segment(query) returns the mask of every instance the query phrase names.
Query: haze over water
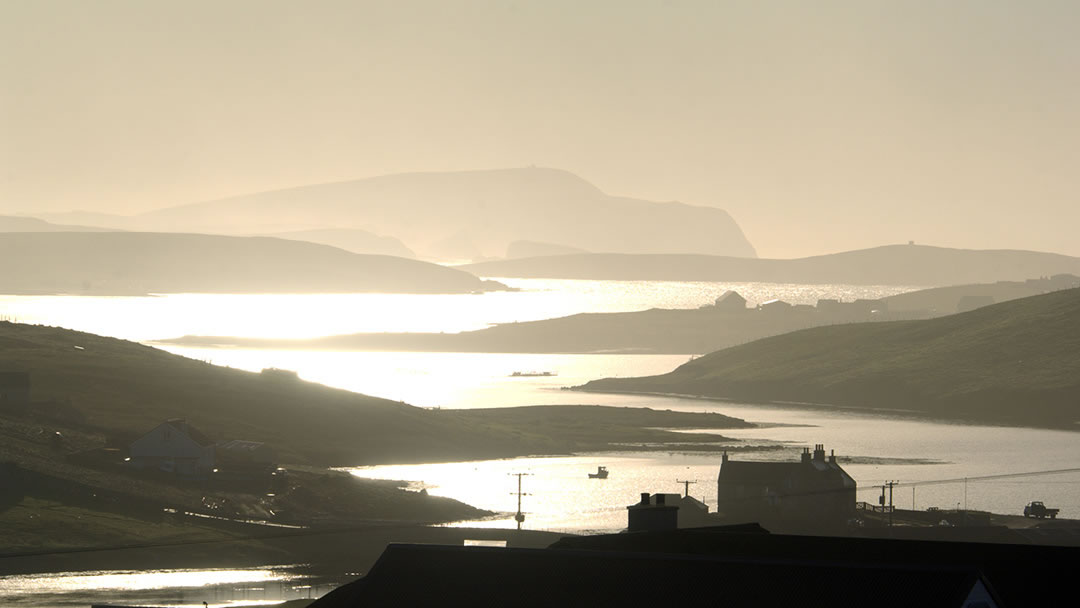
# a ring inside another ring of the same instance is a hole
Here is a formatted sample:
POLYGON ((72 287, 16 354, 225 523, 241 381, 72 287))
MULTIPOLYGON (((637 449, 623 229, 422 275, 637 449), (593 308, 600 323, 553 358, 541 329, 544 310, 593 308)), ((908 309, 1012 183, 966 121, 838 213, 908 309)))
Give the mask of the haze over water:
MULTIPOLYGON (((165 346, 170 352, 251 371, 274 367, 296 370, 303 379, 425 407, 466 408, 531 405, 588 404, 718 412, 766 424, 763 429, 719 431, 722 435, 754 445, 789 447, 780 452, 739 453, 738 459, 794 458, 801 446, 821 443, 856 462, 844 465, 860 484, 859 500, 875 502, 880 482, 894 478, 906 483, 1065 468, 1076 463, 1075 435, 1067 432, 949 424, 848 412, 728 403, 658 396, 593 394, 559 390, 601 377, 663 374, 686 362, 688 355, 616 355, 348 352, 165 346), (552 371, 556 377, 511 378, 514 371, 552 371)), ((480 295, 219 295, 185 294, 137 298, 77 298, 58 296, 7 296, 0 298, 0 315, 17 315, 24 321, 64 326, 143 341, 183 335, 235 335, 255 337, 309 337, 368 331, 468 331, 495 323, 540 319, 582 312, 615 312, 651 308, 691 308, 708 303, 728 289, 735 289, 754 304, 778 297, 790 302, 811 304, 822 298, 875 298, 910 291, 914 287, 500 279, 521 291, 480 295)), ((622 453, 451 464, 387 466, 355 470, 357 475, 411 481, 416 487, 495 511, 511 511, 507 472, 532 471, 529 528, 561 530, 615 530, 625 525, 625 508, 643 491, 678 491, 674 479, 696 478, 691 494, 714 502, 718 454, 645 453, 631 450, 622 453), (604 483, 584 476, 601 463, 614 472, 604 483)), ((1075 517, 1080 491, 1078 476, 968 482, 967 507, 1013 514, 1032 498, 1062 506, 1062 517, 1075 517), (1039 498, 1029 494, 1037 486, 1039 498)), ((956 508, 964 499, 962 482, 916 488, 916 507, 956 508)), ((502 527, 514 523, 502 516, 479 525, 502 527)), ((910 507, 910 488, 903 487, 898 504, 910 507)))

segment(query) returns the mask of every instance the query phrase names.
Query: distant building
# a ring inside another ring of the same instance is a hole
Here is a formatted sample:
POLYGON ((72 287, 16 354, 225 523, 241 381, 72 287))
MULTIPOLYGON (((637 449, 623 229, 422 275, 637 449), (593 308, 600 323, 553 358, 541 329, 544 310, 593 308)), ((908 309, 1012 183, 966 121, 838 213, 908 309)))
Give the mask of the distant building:
POLYGON ((856 503, 856 482, 837 464, 835 454, 826 457, 823 445, 816 445, 813 454, 806 447, 799 462, 742 462, 730 460, 725 451, 718 477, 718 500, 717 511, 727 519, 741 519, 746 521, 775 522, 799 524, 828 524, 843 523, 854 515, 856 503))
POLYGON ((641 502, 628 506, 628 531, 677 529, 716 525, 709 515, 709 508, 705 503, 695 498, 674 493, 659 493, 655 494, 641 493, 641 502))
POLYGON ((628 513, 628 531, 667 530, 678 528, 678 515, 679 507, 677 503, 668 504, 667 500, 668 494, 659 494, 651 495, 647 492, 643 492, 639 503, 627 507, 628 513))
POLYGON ((22 372, 0 372, 0 410, 22 410, 29 406, 30 381, 29 374, 22 372))
POLYGON ((263 368, 260 373, 262 377, 276 380, 291 381, 299 381, 298 371, 275 368, 263 368))
POLYGON ((737 292, 729 290, 724 293, 715 300, 714 306, 717 310, 732 312, 743 312, 747 310, 747 300, 737 292))
POLYGON ((779 299, 773 299, 762 303, 758 307, 758 309, 765 312, 774 313, 786 312, 792 308, 791 304, 779 299))
POLYGON ((130 464, 138 469, 153 469, 185 476, 203 476, 211 472, 215 466, 215 445, 207 436, 190 425, 184 419, 172 419, 162 423, 130 445, 130 464))

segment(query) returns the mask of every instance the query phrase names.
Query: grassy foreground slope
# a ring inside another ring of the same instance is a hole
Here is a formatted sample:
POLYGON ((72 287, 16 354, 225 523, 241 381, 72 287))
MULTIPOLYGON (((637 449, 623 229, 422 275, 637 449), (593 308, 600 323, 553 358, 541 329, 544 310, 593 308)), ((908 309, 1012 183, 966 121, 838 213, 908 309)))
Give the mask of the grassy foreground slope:
MULTIPOLYGON (((325 465, 351 465, 462 460, 601 449, 639 434, 635 421, 615 424, 617 432, 597 423, 593 431, 567 435, 562 427, 532 418, 527 408, 512 408, 518 415, 488 415, 450 410, 429 410, 271 374, 259 374, 212 365, 135 343, 64 329, 0 322, 0 371, 24 371, 30 374, 35 415, 51 415, 57 428, 77 428, 130 440, 169 418, 184 417, 213 439, 242 439, 266 442, 276 448, 283 462, 325 465)), ((694 428, 731 428, 745 425, 744 421, 716 414, 686 421, 694 428)), ((619 421, 626 417, 623 408, 592 408, 589 415, 619 421)), ((647 426, 680 426, 677 413, 665 413, 667 424, 652 419, 647 426)), ((666 432, 655 429, 649 439, 657 441, 669 438, 666 432)))
POLYGON ((670 392, 736 400, 808 402, 879 409, 898 408, 933 416, 1008 424, 1076 429, 1080 416, 1080 288, 1000 303, 970 312, 930 320, 828 326, 804 330, 718 351, 683 365, 668 374, 652 377, 598 380, 584 385, 583 390, 598 391, 670 392))
POLYGON ((283 461, 338 465, 460 457, 478 457, 508 449, 514 439, 506 438, 503 446, 499 438, 450 417, 440 418, 428 410, 301 381, 293 381, 212 365, 131 342, 63 329, 0 322, 0 370, 28 371, 32 382, 31 397, 39 409, 55 408, 63 415, 77 416, 79 424, 128 439, 146 432, 167 418, 185 417, 213 439, 244 439, 268 442, 278 450, 283 461), (52 401, 59 405, 41 405, 52 401))

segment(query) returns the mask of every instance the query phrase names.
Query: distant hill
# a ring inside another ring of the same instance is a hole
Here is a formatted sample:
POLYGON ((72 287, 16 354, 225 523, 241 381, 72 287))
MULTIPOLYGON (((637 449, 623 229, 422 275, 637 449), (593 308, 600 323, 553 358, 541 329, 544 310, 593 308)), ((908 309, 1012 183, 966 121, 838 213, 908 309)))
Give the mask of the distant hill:
POLYGON ((874 284, 931 286, 1015 280, 1063 273, 1080 274, 1080 258, 1050 253, 1010 250, 967 250, 915 245, 892 245, 868 249, 796 259, 753 259, 700 255, 577 254, 480 263, 459 267, 480 276, 617 280, 651 280, 759 282, 827 284, 874 284))
POLYGON ((366 292, 407 293, 466 293, 501 287, 482 281, 468 273, 428 263, 387 256, 358 255, 324 245, 272 238, 153 233, 91 233, 61 232, 53 233, 0 233, 0 293, 132 294, 194 292, 213 293, 343 293, 366 292))
POLYGON ((583 249, 550 243, 545 243, 530 241, 515 241, 507 246, 506 258, 511 259, 559 255, 588 253, 583 249))
POLYGON ((688 362, 668 374, 652 377, 596 380, 585 385, 583 390, 676 393, 734 400, 803 402, 873 409, 897 409, 936 417, 1018 425, 1031 425, 1080 430, 1080 288, 1004 302, 966 313, 928 320, 827 326, 799 331, 722 350, 688 362))
POLYGON ((381 236, 368 231, 356 229, 314 229, 310 230, 295 231, 264 235, 279 238, 312 242, 332 246, 354 253, 374 255, 386 255, 407 258, 416 258, 415 253, 397 238, 386 236, 381 236))
POLYGON ((499 324, 485 329, 455 333, 370 333, 299 339, 255 338, 220 336, 188 336, 160 341, 163 343, 219 347, 355 351, 532 353, 647 353, 702 354, 771 336, 822 325, 873 321, 878 322, 932 318, 956 313, 961 308, 973 309, 998 302, 1080 287, 1080 276, 1058 275, 1052 278, 926 289, 904 293, 879 300, 855 302, 822 301, 819 306, 775 306, 763 309, 748 309, 737 299, 733 308, 709 304, 693 309, 651 309, 642 311, 605 313, 583 313, 560 318, 499 324))
POLYGON ((0 233, 7 232, 106 232, 113 231, 116 229, 89 226, 58 224, 52 223, 39 218, 18 216, 0 216, 0 233))
POLYGON ((924 313, 927 317, 963 312, 988 305, 1059 290, 1080 287, 1080 277, 1069 274, 1060 274, 1043 278, 1020 281, 1001 281, 993 283, 959 285, 933 288, 908 292, 886 297, 884 301, 890 312, 915 312, 924 313))
POLYGON ((469 172, 397 174, 352 181, 297 187, 169 208, 135 216, 113 226, 144 230, 236 234, 267 234, 304 229, 361 228, 399 237, 421 256, 452 260, 502 256, 511 242, 522 240, 555 243, 583 249, 635 253, 695 253, 751 257, 756 254, 736 223, 724 210, 672 202, 662 203, 607 195, 578 176, 556 169, 526 168, 469 172))

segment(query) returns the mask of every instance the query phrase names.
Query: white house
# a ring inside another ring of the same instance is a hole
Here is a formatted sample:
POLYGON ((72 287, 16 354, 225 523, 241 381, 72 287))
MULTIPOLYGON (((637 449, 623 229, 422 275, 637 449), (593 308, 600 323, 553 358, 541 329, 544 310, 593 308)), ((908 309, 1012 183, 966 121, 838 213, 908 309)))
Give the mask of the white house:
POLYGON ((191 426, 184 419, 172 419, 160 424, 130 445, 130 462, 134 467, 142 469, 156 469, 185 476, 202 476, 212 471, 215 465, 215 445, 204 434, 191 426))

